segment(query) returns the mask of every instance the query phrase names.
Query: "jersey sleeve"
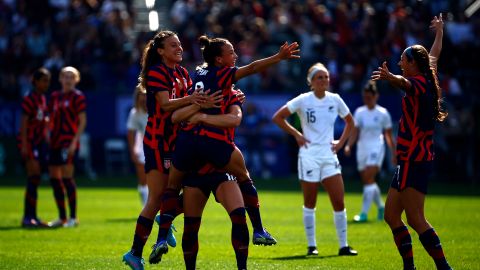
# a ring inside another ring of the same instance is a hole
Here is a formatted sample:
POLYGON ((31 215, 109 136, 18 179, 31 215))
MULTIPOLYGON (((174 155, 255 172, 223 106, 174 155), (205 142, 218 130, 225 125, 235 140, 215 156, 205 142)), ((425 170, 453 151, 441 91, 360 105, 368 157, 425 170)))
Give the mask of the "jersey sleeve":
POLYGON ((299 111, 301 108, 302 103, 304 95, 302 94, 300 95, 289 101, 288 101, 286 105, 288 109, 292 114, 299 111))
POLYGON ((79 93, 76 97, 75 101, 74 102, 74 107, 77 114, 78 114, 85 111, 86 109, 86 100, 85 96, 81 93, 79 93))
POLYGON ((148 90, 150 90, 154 92, 167 91, 167 92, 171 89, 172 83, 172 82, 169 75, 167 70, 165 68, 161 67, 153 67, 147 71, 147 86, 148 90))
POLYGON ((354 126, 358 128, 361 128, 361 122, 359 108, 357 108, 354 113, 354 126))
POLYGON ((229 94, 229 99, 227 105, 227 107, 234 106, 232 105, 237 105, 241 107, 242 107, 242 104, 239 99, 237 94, 239 93, 237 91, 232 89, 230 96, 229 94))
POLYGON ((24 97, 22 101, 22 110, 23 114, 28 115, 26 116, 30 116, 33 114, 34 110, 34 104, 31 98, 28 95, 24 97))
POLYGON ((387 110, 385 110, 384 119, 383 128, 386 129, 391 129, 392 127, 392 122, 390 114, 387 110))
POLYGON ((350 112, 349 108, 348 107, 343 100, 338 94, 335 94, 335 99, 337 103, 338 107, 338 113, 340 117, 345 118, 350 112))
POLYGON ((416 77, 411 77, 407 78, 410 82, 411 83, 411 87, 405 91, 407 95, 417 96, 425 94, 426 90, 426 78, 422 76, 414 76, 416 77))
POLYGON ((127 125, 126 123, 127 129, 128 130, 136 130, 135 123, 135 108, 132 108, 129 113, 127 120, 127 125))
POLYGON ((219 89, 226 89, 231 88, 233 83, 235 83, 234 79, 235 77, 236 72, 238 69, 238 67, 225 67, 216 71, 216 76, 218 79, 218 85, 219 89))

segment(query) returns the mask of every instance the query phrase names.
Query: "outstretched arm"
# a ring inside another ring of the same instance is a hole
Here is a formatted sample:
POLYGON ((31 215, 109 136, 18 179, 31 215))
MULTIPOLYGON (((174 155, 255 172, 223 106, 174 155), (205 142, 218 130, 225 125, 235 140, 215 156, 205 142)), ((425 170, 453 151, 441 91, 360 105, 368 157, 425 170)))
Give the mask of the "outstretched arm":
POLYGON ((382 65, 375 71, 373 71, 371 78, 374 81, 381 80, 385 80, 389 82, 392 86, 405 90, 410 89, 411 85, 411 82, 402 76, 401 75, 397 75, 390 73, 387 66, 385 60, 382 65))
POLYGON ((435 31, 435 39, 429 53, 431 60, 432 66, 436 67, 442 48, 443 30, 444 22, 443 24, 442 14, 440 13, 438 17, 436 15, 432 20, 429 28, 435 31))
POLYGON ((235 81, 237 81, 244 77, 248 76, 255 73, 261 72, 267 68, 283 60, 295 58, 301 58, 298 54, 300 50, 298 49, 300 45, 296 42, 289 44, 286 41, 280 48, 278 53, 272 56, 255 61, 245 66, 241 67, 236 71, 235 76, 235 81))

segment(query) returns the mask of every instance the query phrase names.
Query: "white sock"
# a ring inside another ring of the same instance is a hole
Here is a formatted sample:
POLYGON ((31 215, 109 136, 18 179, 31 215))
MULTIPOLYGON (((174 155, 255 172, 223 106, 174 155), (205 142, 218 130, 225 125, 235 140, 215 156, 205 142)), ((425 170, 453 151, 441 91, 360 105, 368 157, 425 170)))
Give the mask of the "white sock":
POLYGON ((363 213, 368 214, 371 204, 374 199, 375 193, 376 187, 375 189, 376 183, 372 184, 364 185, 363 190, 362 212, 363 213))
POLYGON ((309 248, 313 246, 316 247, 316 243, 315 224, 315 207, 314 209, 306 208, 304 205, 303 210, 303 217, 304 227, 307 239, 308 244, 309 248))
POLYGON ((138 189, 137 187, 140 197, 140 199, 143 207, 146 203, 148 198, 148 186, 146 185, 138 185, 138 189))
POLYGON ((379 187, 378 187, 377 183, 374 183, 375 189, 374 196, 373 198, 375 203, 378 208, 384 208, 384 203, 381 196, 381 192, 379 187))
POLYGON ((334 211, 334 221, 335 225, 340 248, 347 246, 348 246, 347 239, 347 218, 346 209, 343 210, 338 212, 334 211))

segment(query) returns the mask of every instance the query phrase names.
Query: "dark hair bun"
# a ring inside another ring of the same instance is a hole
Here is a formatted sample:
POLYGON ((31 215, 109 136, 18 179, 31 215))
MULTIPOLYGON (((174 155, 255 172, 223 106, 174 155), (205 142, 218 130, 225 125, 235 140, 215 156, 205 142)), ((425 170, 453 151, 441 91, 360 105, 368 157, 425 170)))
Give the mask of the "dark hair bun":
POLYGON ((205 48, 203 47, 207 47, 210 43, 211 40, 205 35, 201 35, 203 36, 200 36, 198 40, 200 44, 200 47, 205 48))

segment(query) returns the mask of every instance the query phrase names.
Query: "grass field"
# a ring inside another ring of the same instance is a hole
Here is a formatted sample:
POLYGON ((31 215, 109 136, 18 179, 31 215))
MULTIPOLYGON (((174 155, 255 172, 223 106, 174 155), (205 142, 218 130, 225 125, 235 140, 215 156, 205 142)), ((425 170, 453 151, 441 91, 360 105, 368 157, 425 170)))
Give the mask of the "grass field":
MULTIPOLYGON (((136 218, 140 210, 139 200, 135 188, 91 187, 81 184, 78 193, 80 226, 76 228, 46 229, 38 230, 24 229, 19 226, 23 207, 23 186, 0 186, 0 269, 128 269, 121 261, 122 254, 130 249, 136 218)), ((348 228, 349 244, 359 251, 359 257, 337 257, 338 247, 330 204, 325 193, 320 191, 317 207, 317 240, 320 256, 311 258, 305 258, 306 244, 302 222, 302 198, 296 182, 283 180, 259 183, 260 198, 264 224, 279 242, 275 247, 259 247, 250 245, 248 265, 249 269, 401 269, 402 265, 389 229, 385 222, 373 221, 366 224, 354 224, 350 222, 348 228)), ((480 196, 468 189, 459 190, 444 185, 442 192, 435 192, 427 197, 426 212, 429 220, 437 230, 450 263, 456 269, 480 269, 480 260, 476 252, 480 239, 480 196)), ((235 269, 235 258, 230 242, 230 221, 223 208, 211 199, 205 211, 200 232, 200 249, 197 262, 198 269, 235 269)), ((181 245, 170 250, 159 265, 146 265, 145 269, 184 269, 181 245)), ((41 187, 39 195, 39 216, 46 220, 57 218, 50 187, 41 187)), ((421 245, 416 234, 411 229, 417 269, 434 269, 434 264, 421 245)), ((349 220, 359 211, 361 204, 361 193, 352 191, 347 182, 346 206, 349 220)), ((144 257, 148 257, 157 232, 155 227, 144 251, 144 257)), ((180 240, 184 220, 180 217, 174 222, 178 230, 176 237, 180 240)), ((374 207, 370 214, 371 220, 376 215, 374 207)), ((359 191, 359 184, 352 189, 359 191)))

